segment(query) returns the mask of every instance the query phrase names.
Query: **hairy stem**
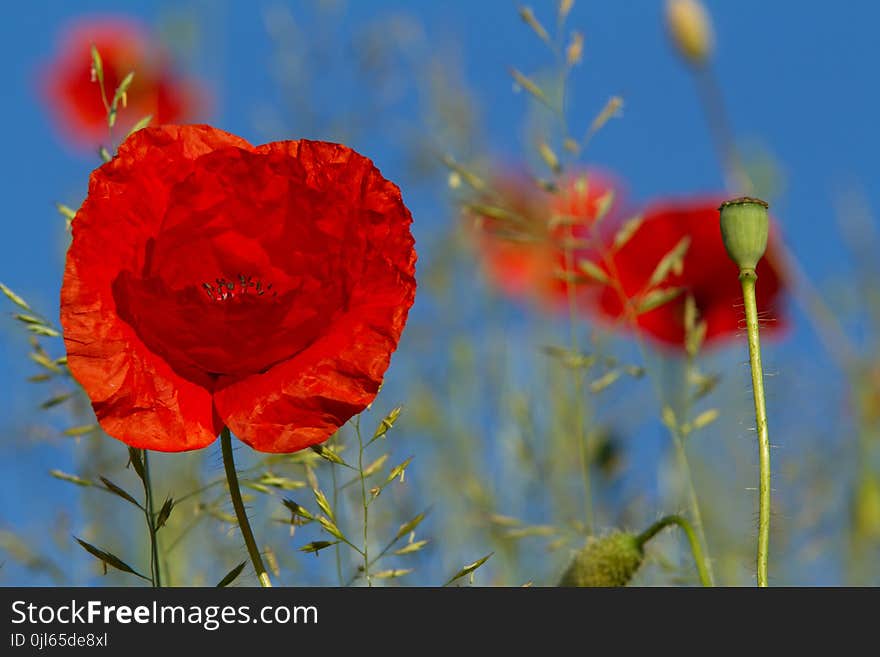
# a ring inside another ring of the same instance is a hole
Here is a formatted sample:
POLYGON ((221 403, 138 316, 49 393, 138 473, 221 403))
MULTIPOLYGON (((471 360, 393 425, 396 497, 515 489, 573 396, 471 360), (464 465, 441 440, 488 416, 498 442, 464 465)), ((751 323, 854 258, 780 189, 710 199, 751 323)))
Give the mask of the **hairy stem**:
POLYGON ((151 542, 151 573, 153 586, 158 587, 162 587, 162 582, 159 551, 157 535, 156 518, 154 507, 153 490, 149 464, 148 449, 141 450, 143 469, 143 482, 146 500, 145 511, 145 515, 151 542))
MULTIPOLYGON (((675 447, 681 473, 685 481, 690 512, 700 543, 699 553, 701 562, 701 570, 705 571, 709 587, 714 585, 714 574, 708 552, 708 544, 706 539, 700 506, 693 480, 692 470, 687 455, 683 436, 677 422, 674 427, 667 427, 675 447)), ((656 380, 647 366, 648 362, 648 352, 638 324, 638 319, 631 301, 627 296, 620 282, 620 273, 613 258, 606 256, 603 260, 612 275, 612 283, 619 297, 627 318, 631 325, 642 361, 646 364, 646 369, 653 384, 658 401, 663 405, 664 401, 663 388, 656 380)))
POLYGON ((757 557, 757 586, 762 587, 768 586, 768 563, 771 495, 770 447, 759 334, 758 316, 755 289, 757 276, 754 270, 743 269, 740 274, 745 308, 751 371, 759 448, 759 511, 757 557))
POLYGON ((683 530, 688 540, 701 583, 705 587, 713 586, 710 574, 706 566, 707 561, 704 556, 701 544, 696 535, 692 526, 684 517, 677 515, 668 515, 657 521, 635 539, 640 549, 659 532, 672 525, 677 525, 683 530))
POLYGON ((363 464, 364 447, 360 427, 360 416, 358 416, 355 425, 359 448, 358 463, 358 468, 361 487, 361 492, 363 512, 363 548, 361 552, 363 559, 364 576, 369 586, 372 586, 369 570, 371 563, 368 554, 368 538, 369 500, 367 495, 363 464))
POLYGON ((231 499, 240 530, 260 584, 264 587, 271 587, 272 585, 254 537, 243 502, 235 466, 231 441, 231 436, 228 428, 224 427, 221 433, 221 446, 224 466, 231 499))

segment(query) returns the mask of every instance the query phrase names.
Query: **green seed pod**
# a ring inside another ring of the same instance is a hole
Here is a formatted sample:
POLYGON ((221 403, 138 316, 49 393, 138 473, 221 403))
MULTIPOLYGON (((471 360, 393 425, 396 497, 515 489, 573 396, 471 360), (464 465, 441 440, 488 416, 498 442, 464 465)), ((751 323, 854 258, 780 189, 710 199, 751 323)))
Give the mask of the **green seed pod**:
POLYGON ((754 271, 767 246, 769 229, 768 204, 764 201, 756 198, 742 197, 724 202, 719 208, 721 233, 727 251, 730 257, 742 271, 754 271))
POLYGON ((560 587, 610 587, 625 586, 633 577, 643 561, 644 553, 635 535, 625 532, 616 531, 601 537, 591 537, 584 548, 577 553, 559 582, 560 587))

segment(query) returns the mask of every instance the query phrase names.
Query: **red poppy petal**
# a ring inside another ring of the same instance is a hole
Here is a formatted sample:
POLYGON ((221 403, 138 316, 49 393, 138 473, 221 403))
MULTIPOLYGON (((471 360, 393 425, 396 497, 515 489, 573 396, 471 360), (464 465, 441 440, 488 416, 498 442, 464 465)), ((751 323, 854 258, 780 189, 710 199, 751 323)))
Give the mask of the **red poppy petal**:
MULTIPOLYGON (((727 255, 718 226, 718 207, 721 202, 719 197, 654 203, 645 210, 643 222, 628 242, 611 256, 609 273, 617 278, 623 292, 630 301, 636 302, 646 288, 651 276, 661 259, 685 237, 690 237, 690 245, 685 255, 682 273, 667 275, 662 287, 684 287, 683 296, 637 317, 639 328, 648 337, 661 344, 681 349, 684 345, 684 294, 693 296, 701 319, 706 322, 705 345, 711 345, 737 335, 743 327, 742 295, 736 268, 727 255)), ((777 233, 772 227, 767 252, 758 266, 759 283, 757 287, 758 303, 763 315, 771 320, 764 325, 769 334, 784 326, 780 321, 780 300, 784 287, 776 244, 777 233)), ((617 290, 606 287, 594 300, 604 318, 626 327, 629 322, 620 323, 626 314, 617 290)))
POLYGON ((70 370, 92 400, 97 417, 107 433, 133 446, 170 451, 193 449, 212 442, 219 431, 208 392, 202 385, 181 378, 160 358, 146 348, 129 325, 118 316, 112 285, 120 271, 136 271, 143 267, 145 244, 161 223, 170 188, 192 168, 186 163, 213 149, 231 145, 250 147, 244 140, 206 126, 165 126, 140 130, 120 146, 118 157, 93 172, 88 197, 73 222, 73 241, 68 253, 61 298, 61 317, 70 370), (172 156, 176 166, 166 166, 172 156))
POLYGON ((403 329, 415 292, 413 239, 408 229, 412 219, 395 185, 384 179, 370 161, 343 146, 320 142, 279 142, 256 148, 259 153, 286 153, 299 161, 307 172, 305 183, 340 205, 337 213, 324 208, 315 216, 325 234, 325 251, 331 258, 341 248, 346 257, 340 261, 341 272, 329 280, 348 286, 345 311, 310 346, 264 373, 240 378, 222 377, 215 393, 215 408, 236 436, 259 451, 288 453, 327 439, 341 425, 373 401, 403 329))
POLYGON ((173 452, 201 448, 213 442, 222 427, 214 415, 211 394, 206 388, 180 377, 160 358, 146 348, 129 327, 107 306, 107 302, 78 275, 89 267, 80 267, 75 261, 68 264, 62 294, 62 321, 69 368, 74 377, 83 387, 89 396, 98 421, 106 433, 133 447, 173 452))
POLYGON ((367 313, 347 317, 335 324, 335 330, 309 349, 292 359, 274 367, 264 374, 249 377, 217 390, 214 399, 217 412, 237 437, 258 451, 283 453, 296 451, 325 440, 354 415, 362 411, 375 398, 406 320, 406 310, 411 299, 388 299, 388 306, 378 306, 367 313))

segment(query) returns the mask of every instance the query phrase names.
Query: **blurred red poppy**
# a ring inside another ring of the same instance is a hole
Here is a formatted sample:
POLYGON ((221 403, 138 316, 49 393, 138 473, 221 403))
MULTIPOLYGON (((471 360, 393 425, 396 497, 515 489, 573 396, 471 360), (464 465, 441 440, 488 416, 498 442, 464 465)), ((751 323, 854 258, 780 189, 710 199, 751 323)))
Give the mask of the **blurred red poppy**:
MULTIPOLYGON (((609 247, 601 264, 608 276, 620 284, 604 286, 595 299, 600 315, 626 327, 627 306, 634 310, 650 290, 682 289, 680 295, 654 309, 637 315, 636 321, 643 334, 661 344, 684 348, 685 337, 684 306, 688 295, 693 296, 700 319, 706 322, 705 344, 718 343, 739 333, 744 321, 742 295, 737 268, 727 255, 720 233, 718 206, 725 199, 719 197, 653 203, 644 211, 642 223, 618 251, 609 247), (669 271, 658 285, 648 285, 661 262, 684 238, 690 238, 679 271, 669 271)), ((772 229, 767 252, 758 265, 757 299, 764 329, 770 333, 782 327, 781 302, 785 285, 780 256, 775 246, 776 235, 772 229)))
POLYGON ((196 449, 213 442, 224 424, 239 438, 261 452, 292 452, 322 441, 374 399, 404 327, 416 291, 414 241, 410 231, 411 217, 396 186, 382 177, 371 161, 342 145, 302 140, 271 143, 256 147, 237 137, 209 126, 166 126, 137 131, 120 146, 117 157, 92 173, 88 197, 74 219, 61 296, 61 317, 70 370, 91 398, 99 422, 108 434, 136 447, 168 451, 196 449))
POLYGON ((565 275, 580 276, 575 270, 576 259, 583 258, 584 244, 598 215, 610 221, 620 205, 620 199, 616 197, 618 186, 607 176, 593 170, 565 177, 559 189, 552 192, 543 189, 533 180, 524 175, 509 175, 498 179, 492 186, 494 197, 468 206, 469 216, 475 218, 473 237, 485 273, 491 284, 510 298, 535 302, 546 307, 560 307, 567 303, 568 287, 565 275))
POLYGON ((125 135, 136 123, 148 115, 152 115, 154 124, 182 122, 193 118, 204 103, 204 94, 194 83, 180 79, 172 68, 168 54, 139 23, 127 18, 100 17, 91 19, 83 19, 66 29, 55 56, 45 69, 41 84, 43 93, 60 129, 66 137, 79 146, 94 147, 108 139, 107 112, 98 82, 92 71, 91 45, 96 47, 102 59, 105 93, 108 100, 112 100, 116 89, 128 73, 134 72, 134 77, 126 95, 125 105, 119 104, 115 128, 118 134, 125 135))

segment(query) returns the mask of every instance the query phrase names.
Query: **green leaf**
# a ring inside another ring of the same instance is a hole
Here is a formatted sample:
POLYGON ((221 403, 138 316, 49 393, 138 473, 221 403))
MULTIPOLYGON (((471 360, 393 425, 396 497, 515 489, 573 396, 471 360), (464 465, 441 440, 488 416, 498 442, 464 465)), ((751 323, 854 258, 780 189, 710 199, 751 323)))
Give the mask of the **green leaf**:
POLYGON ((62 435, 67 436, 83 436, 87 434, 97 430, 99 426, 96 424, 84 424, 77 427, 70 427, 61 432, 62 435))
POLYGON ((622 247, 629 241, 639 228, 643 222, 643 217, 640 215, 627 220, 615 235, 613 242, 613 248, 616 250, 622 247))
POLYGON ((538 150, 541 157, 550 170, 557 174, 561 172, 561 165, 558 157, 550 146, 545 141, 541 141, 538 145, 538 150))
POLYGON ((108 479, 102 476, 99 477, 107 490, 141 509, 141 506, 136 499, 123 489, 108 479))
POLYGON ((55 205, 58 212, 65 218, 68 229, 75 217, 76 211, 66 205, 56 201, 55 205))
POLYGON ((143 482, 145 478, 145 472, 143 463, 141 450, 131 447, 128 448, 129 458, 129 463, 135 471, 137 475, 141 480, 143 482))
POLYGON ((262 475, 258 481, 262 485, 285 490, 299 490, 307 487, 306 482, 291 479, 284 477, 277 476, 267 472, 262 475))
POLYGON ((712 408, 701 413, 690 423, 691 430, 697 430, 707 426, 717 420, 720 415, 720 410, 712 408))
POLYGON ((706 321, 698 321, 699 317, 699 313, 694 296, 689 294, 685 301, 684 315, 685 333, 685 348, 687 353, 691 358, 695 358, 698 354, 701 348, 706 335, 707 325, 706 321))
POLYGON ((326 531, 335 537, 339 539, 348 542, 344 535, 334 522, 323 516, 318 516, 317 520, 326 531))
POLYGON ((162 528, 166 523, 173 509, 174 505, 173 498, 168 498, 164 503, 157 516, 156 523, 156 530, 162 528))
POLYGON ((322 458, 332 463, 348 466, 348 464, 333 450, 329 447, 321 444, 311 445, 311 450, 317 454, 322 458))
POLYGON ((11 301, 16 305, 25 310, 30 311, 31 309, 30 307, 24 299, 12 291, 12 290, 2 283, 0 283, 0 291, 11 301))
POLYGON ((545 354, 557 359, 566 367, 574 369, 588 369, 595 365, 597 359, 595 355, 576 352, 560 346, 549 345, 542 348, 545 354))
POLYGON ((596 207, 596 215, 594 221, 594 225, 606 217, 613 204, 615 197, 615 190, 608 190, 597 200, 596 207))
POLYGON ((149 114, 140 119, 131 129, 126 136, 126 138, 130 136, 136 132, 148 126, 153 119, 153 115, 149 114))
POLYGON ((328 500, 325 495, 321 490, 317 488, 313 490, 316 502, 319 507, 329 519, 335 522, 335 516, 328 500))
POLYGON ((592 261, 587 259, 578 260, 578 266, 581 271, 589 277, 598 282, 604 284, 610 283, 610 279, 602 268, 597 265, 592 261))
POLYGON ((402 524, 399 528, 394 538, 395 541, 414 530, 424 519, 426 514, 425 512, 421 512, 408 521, 402 524))
POLYGON ((415 457, 410 457, 402 463, 393 468, 384 482, 383 487, 386 485, 391 483, 394 479, 399 477, 401 483, 403 483, 405 474, 405 470, 413 459, 415 457))
POLYGON ((318 553, 319 551, 337 544, 339 543, 338 539, 337 541, 315 541, 307 544, 300 548, 299 547, 299 551, 310 553, 318 553))
POLYGON ((364 468, 363 473, 362 472, 364 478, 369 477, 378 472, 385 463, 389 457, 388 453, 382 455, 364 468))
POLYGON ((405 546, 394 551, 393 554, 398 555, 404 555, 416 552, 421 550, 428 544, 428 540, 418 540, 420 541, 415 541, 406 545, 405 546))
POLYGON ((458 174, 469 186, 478 191, 483 191, 486 187, 486 183, 476 174, 455 161, 454 159, 447 155, 441 158, 443 163, 452 171, 458 174))
POLYGON ((603 375, 590 383, 589 388, 592 393, 596 394, 606 389, 619 379, 622 373, 621 369, 614 369, 608 371, 603 375))
POLYGON ((41 403, 40 407, 45 410, 54 407, 63 403, 67 401, 73 397, 73 393, 62 393, 47 400, 41 403))
POLYGON ((130 71, 123 79, 116 88, 112 103, 114 107, 119 103, 127 92, 132 82, 135 75, 134 71, 130 71))
POLYGON ((134 77, 134 72, 129 72, 120 83, 115 91, 110 107, 107 118, 108 120, 108 125, 111 129, 115 125, 117 116, 119 102, 123 100, 123 106, 126 106, 124 101, 128 89, 134 77))
POLYGON ((518 86, 524 89, 535 98, 547 106, 553 107, 544 91, 532 80, 516 69, 511 68, 510 73, 518 86))
POLYGON ((414 569, 390 569, 377 572, 371 575, 371 579, 391 579, 398 578, 413 572, 414 569))
POLYGON ((51 476, 57 479, 75 484, 79 486, 90 487, 96 485, 90 480, 88 480, 75 475, 69 474, 56 469, 50 471, 51 476))
POLYGON ((637 314, 645 313, 655 309, 679 297, 683 293, 683 288, 679 287, 673 287, 649 292, 642 297, 636 305, 635 310, 637 314))
POLYGON ((61 333, 55 329, 51 327, 45 325, 35 324, 29 324, 27 327, 28 331, 37 335, 49 337, 60 337, 61 333))
POLYGON ((548 33, 535 16, 533 10, 529 7, 520 7, 518 12, 523 21, 528 24, 540 39, 552 47, 552 43, 548 33))
POLYGON ((661 412, 661 421, 666 427, 672 431, 674 431, 678 428, 678 424, 675 412, 670 406, 664 406, 661 412))
POLYGON ((293 516, 302 518, 309 521, 315 520, 315 516, 306 509, 292 500, 288 499, 284 499, 283 502, 284 506, 290 510, 293 516))
POLYGON ((217 583, 216 587, 221 588, 227 586, 237 579, 237 578, 241 573, 246 565, 246 562, 242 562, 231 570, 217 583))
POLYGON ((447 586, 455 581, 472 573, 475 571, 485 563, 493 556, 494 552, 492 552, 472 563, 465 566, 449 579, 443 586, 447 586))
POLYGON ((381 420, 367 446, 379 438, 383 437, 392 428, 402 412, 402 407, 398 406, 392 410, 381 420))
POLYGON ((110 566, 124 572, 127 572, 147 581, 151 580, 138 572, 118 557, 84 541, 79 538, 74 536, 75 540, 89 553, 104 563, 106 573, 106 567, 110 566))
POLYGON ((683 272, 684 259, 691 242, 691 236, 685 236, 659 261, 652 274, 646 287, 651 289, 664 282, 671 272, 678 276, 683 272))
POLYGON ((92 63, 92 70, 96 80, 100 86, 103 94, 104 84, 104 74, 102 58, 96 46, 93 43, 90 50, 92 63))

